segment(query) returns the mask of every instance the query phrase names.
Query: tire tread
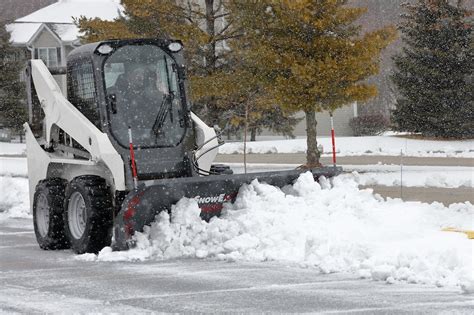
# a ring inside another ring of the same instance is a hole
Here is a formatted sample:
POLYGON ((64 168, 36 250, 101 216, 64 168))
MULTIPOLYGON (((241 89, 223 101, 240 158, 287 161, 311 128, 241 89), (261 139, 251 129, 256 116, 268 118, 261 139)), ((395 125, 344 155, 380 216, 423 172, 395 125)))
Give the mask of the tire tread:
POLYGON ((52 250, 69 248, 69 242, 65 234, 64 228, 63 215, 62 215, 65 192, 66 180, 59 178, 50 178, 39 181, 36 187, 34 197, 34 205, 33 203, 34 210, 33 217, 35 228, 35 234, 40 248, 47 250, 52 250), (46 197, 50 206, 50 225, 47 237, 42 237, 37 230, 36 223, 35 207, 37 194, 46 190, 46 197))
MULTIPOLYGON (((91 252, 96 253, 106 246, 110 245, 111 235, 113 208, 111 194, 104 178, 92 175, 84 175, 73 179, 66 190, 66 196, 70 196, 72 188, 79 187, 87 194, 83 198, 87 198, 91 206, 90 213, 90 232, 87 238, 80 244, 71 240, 72 236, 69 236, 73 250, 77 253, 91 252)), ((64 203, 65 213, 65 222, 67 222, 67 199, 64 203)), ((67 233, 70 234, 67 227, 66 229, 67 233)))

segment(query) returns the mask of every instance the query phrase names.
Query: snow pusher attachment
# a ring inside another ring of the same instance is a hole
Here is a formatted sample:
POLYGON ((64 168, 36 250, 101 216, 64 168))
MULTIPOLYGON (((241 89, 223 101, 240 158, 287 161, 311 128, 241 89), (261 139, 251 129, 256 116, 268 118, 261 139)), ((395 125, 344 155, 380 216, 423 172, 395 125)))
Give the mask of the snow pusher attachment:
MULTIPOLYGON (((201 210, 201 219, 208 220, 214 216, 219 215, 224 203, 234 201, 240 187, 244 184, 248 184, 255 179, 277 187, 283 187, 293 183, 303 171, 295 170, 285 171, 228 175, 214 175, 205 177, 177 178, 157 181, 151 186, 142 186, 138 190, 130 192, 124 201, 122 207, 115 220, 113 249, 123 250, 133 245, 132 238, 135 231, 142 231, 144 226, 148 225, 154 221, 156 215, 163 211, 170 211, 172 205, 184 197, 195 199, 201 210)), ((321 176, 332 177, 342 172, 341 168, 328 167, 311 170, 316 181, 321 176)))
MULTIPOLYGON (((212 164, 222 141, 214 129, 209 127, 191 111, 191 105, 187 98, 187 86, 181 41, 150 39, 107 40, 81 46, 73 50, 67 57, 67 68, 48 69, 41 60, 31 60, 26 70, 29 112, 29 122, 25 126, 31 206, 37 240, 43 250, 70 247, 77 253, 96 252, 111 243, 112 231, 115 235, 115 248, 126 249, 134 232, 140 231, 161 211, 167 211, 182 197, 194 198, 199 202, 204 220, 219 213, 224 202, 233 200, 242 184, 249 183, 255 178, 280 187, 292 183, 302 171, 273 172, 232 176, 228 166, 212 164), (67 80, 57 82, 53 75, 65 75, 67 80)), ((336 175, 341 169, 333 167, 313 170, 315 178, 321 175, 328 177, 336 175)))

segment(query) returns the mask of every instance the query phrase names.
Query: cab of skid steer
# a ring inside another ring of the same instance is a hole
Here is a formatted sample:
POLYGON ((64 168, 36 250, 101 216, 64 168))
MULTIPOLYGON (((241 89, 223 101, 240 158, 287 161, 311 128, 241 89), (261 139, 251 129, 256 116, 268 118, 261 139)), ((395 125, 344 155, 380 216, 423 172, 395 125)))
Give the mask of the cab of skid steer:
MULTIPOLYGON (((181 42, 177 41, 153 39, 134 39, 132 40, 114 40, 84 45, 73 50, 68 57, 67 64, 68 100, 103 132, 107 133, 113 145, 126 163, 130 161, 129 140, 129 128, 131 131, 139 181, 193 176, 191 151, 195 149, 194 133, 190 117, 190 106, 187 100, 184 63, 181 42)), ((125 167, 127 186, 132 187, 131 167, 125 167)))

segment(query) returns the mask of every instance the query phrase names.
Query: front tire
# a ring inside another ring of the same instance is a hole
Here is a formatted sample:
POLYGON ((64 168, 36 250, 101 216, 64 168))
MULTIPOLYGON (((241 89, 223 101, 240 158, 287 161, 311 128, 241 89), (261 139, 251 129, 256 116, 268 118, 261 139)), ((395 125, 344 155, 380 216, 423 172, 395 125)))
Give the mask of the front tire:
POLYGON ((110 246, 113 220, 113 211, 112 200, 109 188, 104 179, 97 176, 87 175, 89 176, 81 176, 73 179, 66 189, 66 198, 64 204, 64 215, 65 231, 74 252, 80 254, 88 252, 96 253, 106 246, 110 246))
POLYGON ((45 250, 52 250, 69 248, 69 242, 65 234, 63 216, 63 207, 66 181, 59 178, 52 178, 40 181, 36 187, 33 203, 33 217, 34 229, 37 241, 40 247, 45 250))

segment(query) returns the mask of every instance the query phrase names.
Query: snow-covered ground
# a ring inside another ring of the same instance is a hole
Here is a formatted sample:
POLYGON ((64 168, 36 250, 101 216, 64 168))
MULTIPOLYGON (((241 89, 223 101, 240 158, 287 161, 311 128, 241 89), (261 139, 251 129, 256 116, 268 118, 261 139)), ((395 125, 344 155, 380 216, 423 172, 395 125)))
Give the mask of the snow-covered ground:
MULTIPOLYGON (((474 140, 454 141, 417 140, 391 136, 374 136, 372 137, 339 137, 336 139, 337 155, 342 156, 371 155, 382 155, 395 156, 400 155, 402 150, 405 156, 442 157, 474 157, 474 140)), ((247 152, 255 154, 278 153, 304 153, 306 150, 306 139, 296 139, 292 140, 283 140, 247 142, 247 152)), ((229 142, 219 148, 219 154, 243 154, 243 142, 229 142)), ((318 138, 318 143, 322 145, 324 149, 324 154, 331 154, 331 139, 326 137, 318 138)))
POLYGON ((29 195, 28 180, 25 178, 13 178, 9 176, 0 176, 0 190, 1 194, 0 201, 0 220, 5 219, 12 217, 16 218, 20 217, 21 218, 30 217, 29 210, 29 195))
MULTIPOLYGON (((344 172, 353 172, 339 176, 350 178, 354 180, 361 185, 366 186, 378 185, 389 186, 400 186, 401 182, 403 187, 428 187, 447 188, 474 187, 474 167, 442 166, 403 166, 402 172, 399 165, 343 165, 344 172)), ((247 172, 251 173, 280 170, 288 170, 295 169, 300 164, 277 164, 247 163, 247 172)), ((225 163, 233 169, 234 173, 244 173, 244 168, 242 163, 225 163)))
POLYGON ((345 174, 340 176, 352 178, 361 185, 366 186, 372 186, 376 185, 389 186, 418 187, 452 188, 467 187, 474 187, 474 168, 468 167, 446 167, 424 166, 404 166, 402 172, 399 166, 392 166, 384 165, 382 166, 345 166, 344 170, 355 170, 350 174, 345 174))
POLYGON ((385 200, 373 195, 372 190, 359 190, 356 182, 349 178, 339 177, 330 182, 322 179, 320 184, 314 181, 310 173, 305 173, 293 185, 281 189, 256 181, 242 187, 235 203, 226 205, 223 215, 208 222, 200 220, 198 204, 193 200, 183 198, 173 209, 171 217, 166 213, 157 216, 156 222, 142 233, 136 234, 137 248, 124 252, 112 252, 110 248, 104 248, 98 255, 88 254, 77 256, 80 260, 114 261, 159 260, 181 257, 208 258, 236 261, 276 261, 314 268, 322 273, 349 272, 355 273, 362 277, 394 283, 401 281, 412 283, 423 283, 441 286, 462 286, 467 291, 472 285, 474 243, 463 234, 442 232, 442 228, 474 229, 474 207, 471 203, 456 204, 446 207, 437 203, 427 204, 397 200, 385 200))
POLYGON ((0 142, 0 155, 25 155, 26 153, 26 144, 24 143, 16 143, 4 142, 0 142))
POLYGON ((0 176, 24 177, 26 178, 27 176, 27 162, 26 158, 22 157, 0 157, 0 176))
MULTIPOLYGON (((293 186, 280 189, 256 181, 242 188, 235 204, 226 206, 223 216, 206 223, 199 218, 199 209, 194 200, 183 199, 173 209, 171 218, 166 214, 160 215, 150 228, 137 235, 137 248, 126 252, 113 252, 107 247, 98 255, 89 254, 76 256, 76 259, 90 261, 126 261, 159 260, 175 258, 195 258, 234 261, 270 261, 310 268, 323 273, 346 272, 353 273, 361 277, 384 281, 388 283, 404 282, 463 288, 464 292, 472 292, 474 242, 467 239, 465 235, 440 231, 446 227, 465 229, 474 229, 474 206, 467 202, 445 207, 438 203, 428 204, 390 199, 386 201, 373 194, 371 190, 359 190, 357 182, 351 178, 340 176, 331 183, 323 180, 320 185, 312 180, 311 176, 304 175, 293 186)), ((31 217, 28 213, 28 195, 27 178, 0 177, 0 191, 7 192, 0 202, 0 220, 19 217, 31 217)))
MULTIPOLYGON (((348 272, 362 277, 392 283, 403 282, 462 288, 466 292, 474 291, 474 242, 462 234, 441 231, 442 228, 474 229, 474 206, 468 202, 447 206, 437 203, 430 204, 389 199, 385 201, 370 190, 360 190, 358 185, 399 185, 399 166, 373 165, 369 166, 350 166, 345 168, 356 172, 339 176, 332 181, 322 180, 321 185, 313 181, 309 174, 304 175, 292 186, 281 189, 255 181, 241 188, 237 201, 232 205, 226 205, 223 216, 206 223, 199 218, 199 209, 194 200, 182 199, 173 209, 171 218, 166 214, 161 214, 153 225, 137 236, 137 248, 126 252, 111 252, 110 248, 106 248, 98 255, 89 254, 76 256, 77 260, 111 261, 160 260, 174 258, 192 258, 234 261, 270 261, 310 268, 323 273, 348 272)), ((0 220, 5 221, 20 217, 29 217, 28 188, 25 158, 1 157, 0 162, 0 220)), ((404 186, 443 187, 472 187, 472 168, 405 166, 404 171, 404 186)), ((249 165, 249 171, 260 171, 295 168, 292 164, 286 165, 249 165)), ((240 165, 231 165, 236 172, 243 171, 240 165)))
MULTIPOLYGON (((434 157, 465 157, 470 158, 474 157, 474 140, 443 141, 410 139, 393 136, 375 136, 371 137, 337 137, 336 142, 337 152, 338 156, 377 155, 399 156, 402 150, 404 155, 409 156, 434 157)), ((306 150, 306 139, 301 138, 290 140, 274 140, 251 142, 247 142, 247 152, 253 154, 280 153, 304 153, 306 150)), ((14 155, 25 154, 26 149, 25 144, 0 142, 0 154, 5 155, 14 155)), ((243 154, 243 142, 228 142, 219 148, 219 154, 243 154)), ((331 154, 331 139, 326 137, 320 137, 317 142, 324 147, 324 154, 328 155, 331 154)))

